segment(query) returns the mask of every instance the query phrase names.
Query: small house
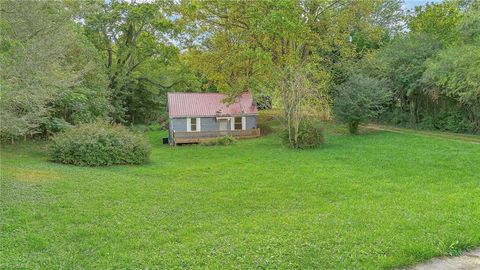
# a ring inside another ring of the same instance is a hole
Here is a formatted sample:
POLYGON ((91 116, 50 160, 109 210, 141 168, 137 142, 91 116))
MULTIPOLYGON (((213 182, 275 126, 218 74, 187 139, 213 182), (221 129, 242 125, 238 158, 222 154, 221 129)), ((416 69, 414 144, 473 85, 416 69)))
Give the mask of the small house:
POLYGON ((167 93, 169 120, 169 140, 171 144, 188 143, 196 143, 215 138, 229 135, 238 138, 250 138, 260 136, 260 131, 257 127, 257 116, 258 112, 252 96, 250 92, 244 92, 241 96, 237 97, 233 103, 227 101, 227 96, 220 93, 167 93))

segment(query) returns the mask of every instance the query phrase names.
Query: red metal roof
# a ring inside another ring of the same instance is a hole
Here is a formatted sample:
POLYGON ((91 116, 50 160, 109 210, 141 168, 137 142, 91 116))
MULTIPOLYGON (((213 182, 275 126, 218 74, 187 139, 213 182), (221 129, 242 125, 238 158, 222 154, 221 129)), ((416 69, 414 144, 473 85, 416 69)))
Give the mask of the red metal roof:
POLYGON ((253 102, 253 98, 250 92, 244 92, 241 96, 237 98, 235 103, 229 105, 224 102, 227 97, 226 95, 219 93, 167 93, 168 101, 168 105, 169 117, 203 116, 225 116, 234 115, 257 114, 257 109, 253 102))

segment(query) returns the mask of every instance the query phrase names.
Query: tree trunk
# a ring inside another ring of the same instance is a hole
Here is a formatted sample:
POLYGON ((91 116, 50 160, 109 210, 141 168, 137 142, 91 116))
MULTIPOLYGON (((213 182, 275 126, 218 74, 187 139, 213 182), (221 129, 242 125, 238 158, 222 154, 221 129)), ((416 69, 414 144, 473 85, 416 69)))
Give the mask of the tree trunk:
POLYGON ((358 129, 359 123, 357 122, 351 122, 348 124, 349 132, 352 134, 358 134, 358 129))
POLYGON ((110 69, 112 65, 112 49, 110 44, 107 50, 108 54, 108 57, 107 68, 110 69))

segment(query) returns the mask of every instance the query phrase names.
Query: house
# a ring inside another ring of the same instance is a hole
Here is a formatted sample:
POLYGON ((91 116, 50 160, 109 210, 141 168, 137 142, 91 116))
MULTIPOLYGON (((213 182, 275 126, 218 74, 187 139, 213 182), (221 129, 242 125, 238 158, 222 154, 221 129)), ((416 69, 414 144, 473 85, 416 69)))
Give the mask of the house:
POLYGON ((171 144, 186 143, 196 143, 218 137, 229 135, 238 138, 250 138, 260 136, 260 131, 257 127, 257 108, 253 101, 253 98, 250 92, 245 92, 235 100, 235 102, 230 104, 226 102, 227 95, 219 93, 167 93, 169 120, 169 140, 171 144))

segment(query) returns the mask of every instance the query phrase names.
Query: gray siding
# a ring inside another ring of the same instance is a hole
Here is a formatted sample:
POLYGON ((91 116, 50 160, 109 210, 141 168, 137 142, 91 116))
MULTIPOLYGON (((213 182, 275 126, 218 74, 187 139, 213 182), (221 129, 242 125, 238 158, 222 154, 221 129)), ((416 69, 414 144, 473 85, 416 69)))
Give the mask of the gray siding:
POLYGON ((201 131, 210 131, 219 130, 219 124, 216 119, 215 117, 202 117, 200 123, 201 121, 201 131))
POLYGON ((187 118, 171 118, 170 121, 172 129, 176 131, 187 131, 187 118))
MULTIPOLYGON (((187 118, 170 118, 169 125, 169 132, 170 142, 172 142, 173 136, 173 131, 187 131, 187 118)), ((216 117, 201 117, 201 131, 212 131, 219 130, 219 123, 216 119, 216 117)), ((246 129, 253 129, 257 127, 257 121, 256 116, 246 116, 246 129)), ((228 125, 228 131, 231 127, 230 119, 228 125)))
MULTIPOLYGON (((201 122, 201 131, 210 131, 217 130, 219 129, 219 125, 215 117, 201 117, 200 124, 201 122)), ((187 131, 187 118, 170 118, 171 128, 176 131, 187 131)))
POLYGON ((257 128, 257 116, 246 116, 246 129, 252 129, 257 128))
POLYGON ((173 136, 172 129, 173 131, 172 126, 172 122, 170 118, 169 125, 168 133, 169 135, 169 143, 172 144, 173 144, 173 136))
POLYGON ((173 144, 173 131, 187 131, 187 124, 186 126, 187 121, 186 118, 170 118, 169 121, 169 131, 170 143, 173 144))

